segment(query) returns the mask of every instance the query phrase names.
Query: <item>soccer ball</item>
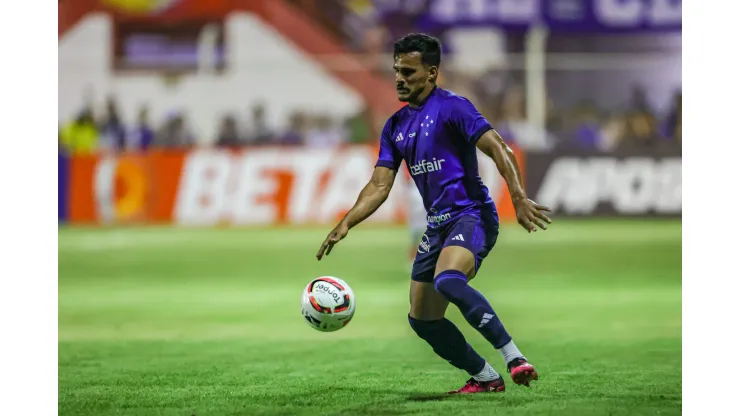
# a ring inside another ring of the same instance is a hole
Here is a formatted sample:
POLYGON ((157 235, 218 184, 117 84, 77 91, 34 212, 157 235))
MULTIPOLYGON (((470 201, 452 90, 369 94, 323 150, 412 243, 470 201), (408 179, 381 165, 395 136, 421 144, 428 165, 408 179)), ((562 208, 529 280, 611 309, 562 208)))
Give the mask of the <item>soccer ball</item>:
POLYGON ((323 276, 310 281, 303 291, 301 302, 303 316, 308 324, 315 329, 322 332, 334 332, 346 326, 352 318, 355 310, 355 297, 353 291, 347 283, 339 278, 328 276, 323 276))

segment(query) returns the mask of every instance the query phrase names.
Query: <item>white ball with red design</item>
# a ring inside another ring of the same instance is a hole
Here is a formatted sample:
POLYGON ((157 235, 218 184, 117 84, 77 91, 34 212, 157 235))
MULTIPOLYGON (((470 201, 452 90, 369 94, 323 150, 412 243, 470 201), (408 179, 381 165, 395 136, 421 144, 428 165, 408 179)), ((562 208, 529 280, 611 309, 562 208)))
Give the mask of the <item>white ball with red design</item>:
POLYGON ((352 318, 355 310, 355 296, 349 285, 341 279, 330 276, 323 276, 312 280, 305 288, 302 295, 301 303, 303 316, 308 324, 315 329, 322 332, 331 332, 339 330, 348 324, 352 318))

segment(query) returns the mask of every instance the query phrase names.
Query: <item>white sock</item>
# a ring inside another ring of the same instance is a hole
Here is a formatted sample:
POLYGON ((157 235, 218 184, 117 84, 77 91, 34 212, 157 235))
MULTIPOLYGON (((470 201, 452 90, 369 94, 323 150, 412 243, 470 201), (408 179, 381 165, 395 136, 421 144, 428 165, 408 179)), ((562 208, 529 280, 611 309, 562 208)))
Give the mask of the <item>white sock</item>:
POLYGON ((491 381, 501 377, 493 368, 490 364, 486 362, 484 368, 477 374, 472 376, 474 380, 481 382, 491 381))
POLYGON ((516 346, 512 340, 501 348, 499 350, 507 364, 513 360, 517 358, 524 358, 526 359, 516 346))

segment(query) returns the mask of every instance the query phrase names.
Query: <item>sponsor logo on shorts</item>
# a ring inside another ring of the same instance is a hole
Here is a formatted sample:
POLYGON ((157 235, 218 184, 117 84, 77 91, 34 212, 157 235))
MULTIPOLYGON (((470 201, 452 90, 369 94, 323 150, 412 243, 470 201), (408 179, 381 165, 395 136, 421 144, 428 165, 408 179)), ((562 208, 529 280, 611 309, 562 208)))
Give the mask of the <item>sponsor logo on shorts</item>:
POLYGON ((448 213, 444 214, 431 216, 427 216, 427 219, 428 223, 434 223, 438 225, 450 219, 451 215, 448 213))
POLYGON ((431 245, 428 236, 424 233, 421 238, 421 241, 417 250, 418 253, 427 253, 431 250, 431 245))

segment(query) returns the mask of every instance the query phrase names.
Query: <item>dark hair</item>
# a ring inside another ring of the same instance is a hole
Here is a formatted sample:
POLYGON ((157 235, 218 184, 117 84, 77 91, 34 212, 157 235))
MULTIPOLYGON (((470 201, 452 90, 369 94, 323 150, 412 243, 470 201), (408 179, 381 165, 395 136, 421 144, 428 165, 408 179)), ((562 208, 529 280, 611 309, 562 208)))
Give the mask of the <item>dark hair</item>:
POLYGON ((417 33, 413 33, 405 36, 395 42, 394 47, 394 59, 403 54, 414 52, 420 52, 422 63, 427 66, 439 66, 441 62, 441 42, 436 38, 425 34, 417 33))

